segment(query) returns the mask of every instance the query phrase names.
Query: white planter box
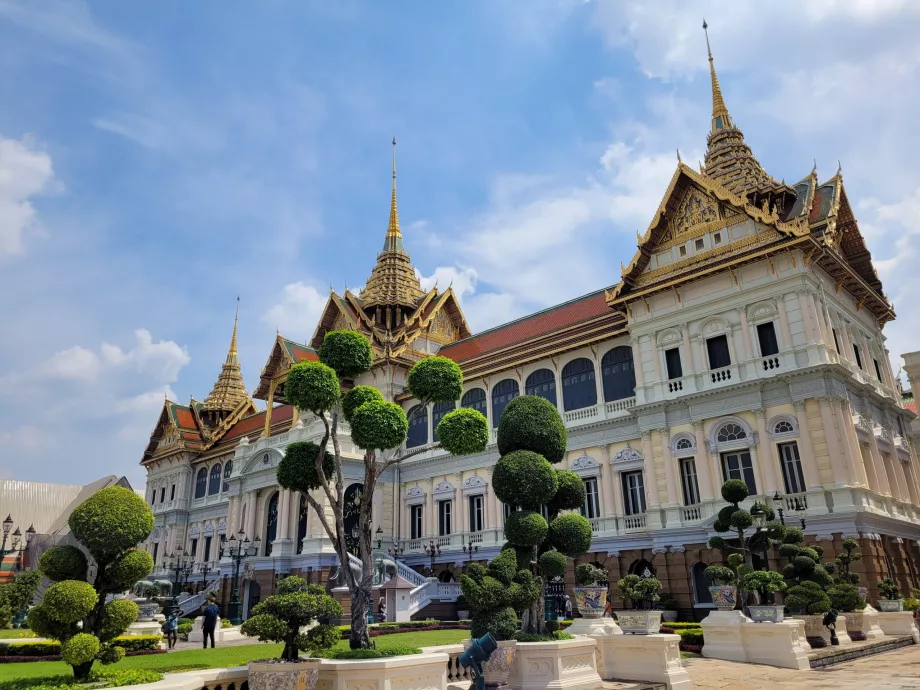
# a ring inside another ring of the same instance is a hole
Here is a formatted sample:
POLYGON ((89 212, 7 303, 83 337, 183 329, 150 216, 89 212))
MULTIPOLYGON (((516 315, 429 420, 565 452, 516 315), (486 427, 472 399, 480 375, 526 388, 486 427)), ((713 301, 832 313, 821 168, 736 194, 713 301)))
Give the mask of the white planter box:
POLYGON ((885 635, 894 636, 912 636, 915 642, 920 644, 920 632, 917 621, 913 617, 913 612, 878 612, 878 622, 879 626, 885 635))
POLYGON ((248 685, 251 690, 316 690, 320 661, 287 662, 271 661, 252 661, 248 663, 249 671, 248 685))
POLYGON ((867 641, 884 638, 884 634, 878 624, 878 612, 870 606, 867 605, 864 610, 856 612, 844 612, 842 615, 846 618, 847 624, 847 631, 850 636, 855 632, 862 633, 867 641))
POLYGON ((773 623, 781 622, 784 618, 784 606, 757 605, 748 606, 750 618, 756 623, 770 622, 773 623))
POLYGON ((612 679, 666 683, 668 690, 692 690, 693 685, 688 672, 683 666, 680 656, 679 645, 680 637, 675 634, 653 634, 640 636, 620 635, 595 638, 603 661, 603 676, 606 681, 612 679))
POLYGON ((597 645, 594 639, 586 637, 579 637, 573 640, 563 640, 550 642, 518 643, 515 648, 514 660, 508 682, 513 690, 594 690, 601 687, 601 679, 597 671, 595 652, 597 645))
POLYGON ((446 690, 447 679, 446 675, 449 656, 442 652, 432 652, 416 655, 404 656, 365 660, 322 660, 319 665, 319 676, 315 690, 389 690, 394 687, 403 690, 446 690))
MULTIPOLYGON (((820 637, 824 639, 827 646, 831 647, 831 639, 830 632, 823 624, 823 614, 817 614, 813 615, 798 615, 791 617, 796 620, 801 620, 805 622, 805 633, 806 637, 820 637)), ((847 628, 846 619, 842 614, 837 616, 835 630, 840 646, 844 646, 852 644, 852 640, 847 633, 847 628)))
MULTIPOLYGON (((808 654, 810 649, 805 638, 804 621, 787 618, 778 623, 756 623, 737 611, 714 611, 702 620, 704 643, 702 652, 704 657, 740 662, 756 663, 800 670, 810 670, 808 654)), ((840 625, 845 625, 841 616, 840 625)))
POLYGON ((617 621, 624 634, 634 634, 645 635, 658 633, 661 627, 662 615, 661 611, 626 610, 622 611, 616 611, 617 621))

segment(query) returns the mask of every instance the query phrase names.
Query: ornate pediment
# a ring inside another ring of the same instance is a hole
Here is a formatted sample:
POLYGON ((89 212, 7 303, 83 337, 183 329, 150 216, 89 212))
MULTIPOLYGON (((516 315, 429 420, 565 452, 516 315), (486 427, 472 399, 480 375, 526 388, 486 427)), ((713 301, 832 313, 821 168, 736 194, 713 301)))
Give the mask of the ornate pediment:
POLYGON ((694 186, 690 186, 687 190, 678 207, 677 213, 669 222, 669 230, 672 237, 677 238, 688 233, 696 226, 712 223, 719 219, 718 201, 694 186))
POLYGON ((444 309, 439 309, 429 326, 429 338, 441 343, 449 343, 453 342, 459 338, 458 330, 450 317, 444 309))
POLYGON ((633 462, 644 462, 643 456, 636 450, 630 447, 628 447, 615 454, 611 461, 612 464, 623 464, 633 462))

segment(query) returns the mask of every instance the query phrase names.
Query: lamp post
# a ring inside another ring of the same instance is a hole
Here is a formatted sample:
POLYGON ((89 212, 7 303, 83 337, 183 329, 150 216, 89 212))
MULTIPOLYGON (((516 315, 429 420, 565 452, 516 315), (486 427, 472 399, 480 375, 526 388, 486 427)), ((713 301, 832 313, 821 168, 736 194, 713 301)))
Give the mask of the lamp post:
POLYGON ((215 569, 210 562, 202 562, 198 564, 198 569, 202 577, 202 590, 204 590, 207 584, 207 575, 215 569))
MULTIPOLYGON (((805 529, 806 523, 804 516, 806 508, 797 495, 791 499, 791 503, 788 506, 796 517, 798 517, 803 530, 805 529)), ((782 524, 785 525, 783 505, 786 499, 777 490, 772 498, 782 524)))
POLYGON ((10 514, 2 523, 2 542, 0 542, 0 561, 9 554, 16 552, 20 554, 27 550, 36 532, 32 525, 26 530, 24 543, 22 539, 23 536, 18 526, 10 535, 14 522, 10 514), (7 548, 7 541, 12 535, 11 548, 7 548))
POLYGON ((474 545, 470 536, 468 543, 462 547, 465 554, 468 559, 472 560, 473 555, 478 552, 478 545, 474 545))
POLYGON ((231 598, 228 608, 228 617, 234 626, 241 624, 241 606, 238 589, 240 564, 245 560, 257 554, 262 540, 257 536, 252 543, 241 529, 236 535, 232 535, 227 542, 226 551, 234 565, 231 587, 231 598))
POLYGON ((388 548, 388 552, 393 558, 397 559, 403 555, 405 548, 401 542, 396 542, 388 548))
POLYGON ((183 580, 182 578, 189 572, 192 566, 192 555, 184 553, 182 546, 176 546, 174 552, 164 556, 163 561, 163 566, 165 570, 174 572, 173 585, 173 595, 172 608, 178 608, 179 603, 178 598, 183 580))
POLYGON ((382 548, 382 537, 383 531, 379 524, 375 532, 376 538, 376 549, 379 550, 382 548))
POLYGON ((761 537, 762 546, 763 570, 769 570, 768 559, 768 555, 767 521, 767 513, 761 506, 755 505, 750 512, 758 533, 761 537))
POLYGON ((441 550, 439 545, 435 544, 433 540, 430 540, 429 545, 425 546, 424 549, 430 560, 430 570, 431 576, 434 576, 434 568, 435 558, 441 555, 441 550))

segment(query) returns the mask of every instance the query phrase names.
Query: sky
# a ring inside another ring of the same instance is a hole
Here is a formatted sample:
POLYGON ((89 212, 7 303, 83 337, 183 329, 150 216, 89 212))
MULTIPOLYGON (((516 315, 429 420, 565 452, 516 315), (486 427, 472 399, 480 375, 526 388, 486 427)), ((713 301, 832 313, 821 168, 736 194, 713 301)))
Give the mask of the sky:
POLYGON ((920 106, 920 3, 910 0, 828 0, 755 2, 568 0, 323 1, 159 1, 0 0, 0 477, 82 484, 112 472, 144 486, 141 456, 165 397, 183 402, 206 397, 221 368, 240 296, 239 350, 246 384, 253 390, 277 332, 301 342, 310 339, 330 288, 362 287, 381 247, 388 215, 392 136, 397 136, 399 210, 405 241, 425 287, 453 285, 474 332, 615 283, 656 210, 680 156, 691 165, 703 157, 712 103, 702 19, 706 17, 727 107, 763 166, 777 179, 800 180, 816 165, 822 181, 842 166, 847 192, 898 319, 884 328, 895 369, 903 352, 920 349, 920 173, 916 115, 920 106))

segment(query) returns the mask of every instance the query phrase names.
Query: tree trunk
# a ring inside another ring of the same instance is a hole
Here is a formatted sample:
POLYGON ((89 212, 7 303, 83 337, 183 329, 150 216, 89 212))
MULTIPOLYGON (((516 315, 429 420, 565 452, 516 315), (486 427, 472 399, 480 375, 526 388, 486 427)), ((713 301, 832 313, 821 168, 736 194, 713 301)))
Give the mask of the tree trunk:
POLYGON ((353 649, 364 649, 371 648, 371 644, 367 619, 367 612, 371 596, 371 592, 362 586, 358 586, 355 591, 351 592, 351 634, 350 647, 353 649))
POLYGON ((91 670, 95 660, 91 660, 91 661, 78 665, 72 667, 75 680, 84 681, 88 679, 91 670))

